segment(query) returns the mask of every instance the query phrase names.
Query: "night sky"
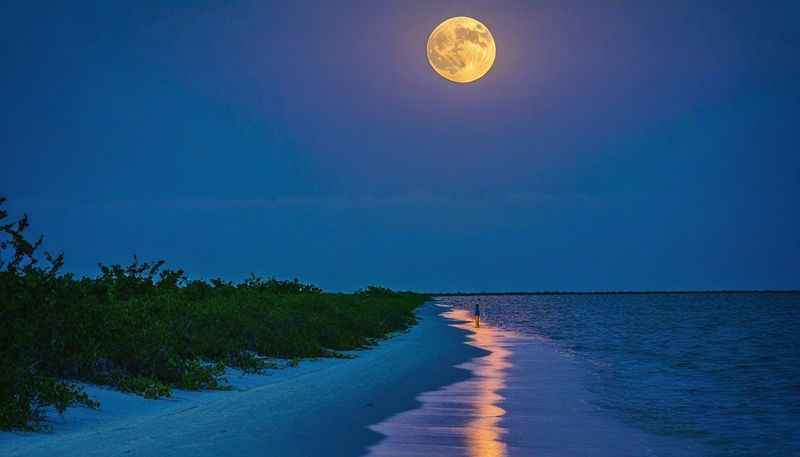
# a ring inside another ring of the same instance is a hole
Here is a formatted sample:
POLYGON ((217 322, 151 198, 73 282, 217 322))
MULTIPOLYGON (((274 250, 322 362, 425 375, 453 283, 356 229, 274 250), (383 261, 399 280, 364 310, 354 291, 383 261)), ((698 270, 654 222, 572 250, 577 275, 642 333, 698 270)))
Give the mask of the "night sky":
POLYGON ((284 1, 172 2, 170 7, 147 2, 4 2, 0 9, 0 92, 4 113, 0 129, 0 189, 15 216, 27 212, 49 251, 65 251, 67 271, 95 275, 98 263, 128 262, 134 253, 145 259, 164 259, 197 278, 243 279, 248 273, 302 279, 332 290, 350 290, 370 284, 417 290, 497 290, 767 289, 800 287, 800 149, 800 1, 425 1, 284 1), (450 84, 431 70, 424 51, 428 34, 444 18, 460 15, 475 17, 490 27, 498 46, 495 68, 484 78, 471 85, 450 84))

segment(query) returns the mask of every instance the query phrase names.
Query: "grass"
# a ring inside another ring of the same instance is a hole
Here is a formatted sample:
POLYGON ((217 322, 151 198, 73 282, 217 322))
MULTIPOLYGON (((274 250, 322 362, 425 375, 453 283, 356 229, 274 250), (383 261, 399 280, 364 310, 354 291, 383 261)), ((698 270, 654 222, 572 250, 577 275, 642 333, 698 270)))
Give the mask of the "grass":
POLYGON ((407 328, 415 322, 414 311, 426 297, 372 286, 354 294, 325 293, 314 286, 297 282, 253 277, 236 284, 222 280, 188 281, 182 270, 163 269, 163 262, 140 262, 135 258, 130 266, 102 266, 95 278, 79 278, 60 273, 64 256, 43 255, 49 265, 42 268, 37 253, 42 241, 30 242, 25 237, 28 218, 3 224, 7 214, 1 209, 4 199, 0 198, 0 389, 0 429, 42 428, 43 408, 51 406, 60 411, 77 404, 96 409, 98 405, 73 382, 80 381, 109 385, 150 398, 169 396, 172 388, 195 389, 226 389, 223 373, 227 365, 256 373, 267 366, 262 357, 285 358, 294 367, 300 358, 341 356, 340 351, 367 347, 390 333, 407 328))

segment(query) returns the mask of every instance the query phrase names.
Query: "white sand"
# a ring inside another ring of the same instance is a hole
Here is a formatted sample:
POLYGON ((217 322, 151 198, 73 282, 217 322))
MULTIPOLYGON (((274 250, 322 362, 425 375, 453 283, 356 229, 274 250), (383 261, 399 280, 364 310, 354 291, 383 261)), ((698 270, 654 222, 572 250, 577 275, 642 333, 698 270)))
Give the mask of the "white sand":
POLYGON ((0 456, 238 456, 359 456, 383 437, 367 427, 400 412, 418 407, 417 395, 467 379, 469 372, 454 366, 486 353, 464 344, 465 331, 449 326, 444 318, 437 316, 440 309, 428 303, 419 310, 420 323, 407 332, 383 342, 373 349, 362 351, 353 360, 327 359, 300 363, 300 367, 274 371, 267 375, 233 375, 230 382, 239 390, 231 392, 177 392, 172 399, 153 401, 107 389, 90 386, 88 392, 102 402, 100 410, 71 409, 62 417, 52 417, 54 433, 0 433, 0 456))

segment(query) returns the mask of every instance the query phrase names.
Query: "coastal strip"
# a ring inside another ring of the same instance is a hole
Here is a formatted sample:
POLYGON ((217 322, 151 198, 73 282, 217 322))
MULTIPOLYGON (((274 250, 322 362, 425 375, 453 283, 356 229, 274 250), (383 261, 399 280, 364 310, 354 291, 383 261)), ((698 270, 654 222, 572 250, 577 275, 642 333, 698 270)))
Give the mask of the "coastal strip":
POLYGON ((418 324, 370 349, 358 352, 354 359, 328 359, 301 363, 300 368, 281 370, 257 377, 247 377, 248 386, 232 385, 242 390, 193 394, 178 400, 147 401, 137 398, 129 402, 127 411, 88 411, 84 417, 104 413, 106 421, 85 420, 83 424, 65 424, 52 433, 0 433, 0 454, 11 456, 79 455, 84 456, 238 456, 261 455, 302 456, 316 455, 349 456, 361 455, 382 439, 382 435, 368 427, 401 412, 419 407, 418 395, 469 379, 469 371, 455 366, 486 354, 484 350, 464 344, 466 331, 449 325, 450 321, 440 316, 441 308, 429 303, 418 309, 418 324), (148 408, 139 407, 140 402, 147 402, 148 408))

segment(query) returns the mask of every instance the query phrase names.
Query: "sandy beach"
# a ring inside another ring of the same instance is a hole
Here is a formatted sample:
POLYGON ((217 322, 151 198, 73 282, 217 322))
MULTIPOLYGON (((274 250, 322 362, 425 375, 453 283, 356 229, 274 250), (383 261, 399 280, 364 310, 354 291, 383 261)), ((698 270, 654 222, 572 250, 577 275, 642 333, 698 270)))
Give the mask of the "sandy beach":
POLYGON ((368 349, 354 352, 354 358, 305 360, 298 367, 273 370, 258 376, 231 371, 227 374, 233 391, 196 392, 178 391, 168 400, 151 400, 105 388, 86 386, 88 392, 102 403, 99 411, 71 408, 65 415, 50 415, 51 433, 0 433, 0 454, 12 456, 273 456, 336 456, 405 457, 435 455, 473 457, 539 456, 566 457, 589 455, 618 456, 671 455, 659 440, 604 414, 599 414, 581 380, 583 372, 576 363, 547 341, 484 324, 476 330, 468 310, 441 304, 436 300, 418 308, 419 324, 368 349))
POLYGON ((354 359, 328 359, 302 362, 299 367, 272 371, 264 375, 231 375, 230 380, 235 390, 226 392, 176 392, 172 399, 153 401, 107 389, 89 386, 90 393, 101 401, 100 411, 71 409, 62 417, 52 415, 52 433, 0 433, 0 454, 11 456, 53 456, 57 455, 94 456, 239 456, 258 455, 297 456, 331 455, 350 456, 361 455, 381 440, 382 435, 368 427, 396 414, 419 407, 418 395, 467 379, 470 371, 455 366, 487 353, 464 343, 467 331, 448 325, 451 321, 438 315, 443 309, 429 303, 419 309, 419 323, 406 332, 384 341, 374 348, 358 352, 354 359))
POLYGON ((102 403, 99 411, 72 408, 62 416, 51 414, 52 433, 0 433, 0 456, 318 456, 416 457, 420 456, 483 457, 529 456, 574 457, 589 455, 619 457, 707 455, 705 443, 651 433, 598 407, 599 395, 586 387, 586 367, 546 338, 484 324, 478 330, 472 325, 470 308, 457 299, 437 299, 418 308, 419 324, 369 349, 354 352, 351 359, 305 360, 298 367, 272 370, 262 375, 248 375, 233 371, 228 372, 233 391, 196 392, 178 391, 168 400, 150 400, 98 386, 87 386, 87 392, 102 403))

